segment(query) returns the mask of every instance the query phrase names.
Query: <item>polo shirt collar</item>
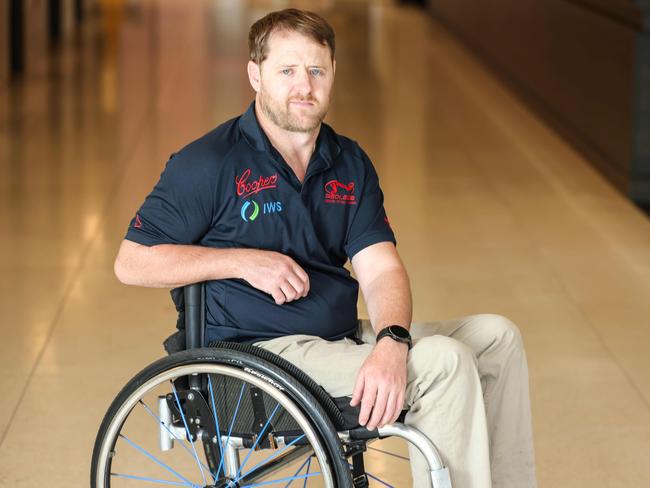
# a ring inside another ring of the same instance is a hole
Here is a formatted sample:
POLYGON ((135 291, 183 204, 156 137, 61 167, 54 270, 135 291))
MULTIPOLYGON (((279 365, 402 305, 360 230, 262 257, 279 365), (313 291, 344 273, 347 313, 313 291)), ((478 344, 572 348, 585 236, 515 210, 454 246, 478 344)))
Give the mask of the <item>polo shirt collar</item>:
MULTIPOLYGON (((240 118, 239 123, 239 127, 244 138, 253 149, 257 151, 265 152, 272 155, 276 152, 257 120, 255 113, 255 102, 253 101, 249 106, 247 110, 240 118)), ((318 154, 328 167, 332 166, 333 161, 337 158, 341 150, 336 140, 336 136, 332 128, 323 123, 317 137, 315 154, 318 154)))

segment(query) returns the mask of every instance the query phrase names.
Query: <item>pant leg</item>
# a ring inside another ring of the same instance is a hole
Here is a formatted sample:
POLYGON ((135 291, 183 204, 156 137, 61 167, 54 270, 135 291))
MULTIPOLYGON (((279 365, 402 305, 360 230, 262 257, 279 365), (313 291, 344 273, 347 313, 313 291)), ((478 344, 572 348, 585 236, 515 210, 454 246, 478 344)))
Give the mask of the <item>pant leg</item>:
MULTIPOLYGON (((449 468, 454 488, 491 488, 490 462, 486 419, 480 380, 475 356, 470 349, 457 340, 440 335, 418 339, 409 353, 408 364, 408 381, 406 391, 407 414, 404 422, 416 428, 426 435, 437 447, 445 464, 449 468)), ((414 487, 423 488, 431 487, 426 460, 416 448, 409 444, 409 449, 414 487)))
POLYGON ((415 340, 435 334, 441 334, 454 338, 469 347, 477 359, 478 370, 481 380, 486 412, 490 451, 493 488, 533 488, 537 486, 534 455, 527 362, 522 340, 518 329, 511 321, 501 316, 492 314, 481 314, 458 319, 424 324, 412 323, 411 332, 415 340))
POLYGON ((349 339, 344 339, 336 341, 328 341, 316 336, 304 335, 292 335, 259 342, 254 345, 261 347, 279 355, 307 373, 333 397, 351 396, 353 390, 357 373, 374 346, 368 344, 359 344, 349 339))
MULTIPOLYGON (((441 335, 419 339, 409 354, 407 366, 408 376, 406 394, 407 414, 406 423, 415 426, 433 440, 449 468, 455 488, 490 488, 490 470, 487 431, 481 386, 474 355, 471 350, 456 340, 441 335)), ((347 339, 331 342, 312 336, 299 335, 279 338, 256 344, 280 355, 308 373, 333 396, 346 396, 351 395, 359 368, 373 349, 373 344, 357 344, 347 339)), ((418 450, 409 446, 414 487, 427 488, 431 486, 426 462, 418 450)))

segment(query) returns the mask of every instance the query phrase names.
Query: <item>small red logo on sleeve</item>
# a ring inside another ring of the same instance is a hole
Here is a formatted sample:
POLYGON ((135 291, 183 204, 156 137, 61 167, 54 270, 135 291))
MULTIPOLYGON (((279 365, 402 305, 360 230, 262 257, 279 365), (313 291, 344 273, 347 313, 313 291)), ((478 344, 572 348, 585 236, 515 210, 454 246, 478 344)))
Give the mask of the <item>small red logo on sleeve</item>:
POLYGON ((142 223, 139 214, 136 214, 135 217, 134 227, 138 229, 142 228, 142 223))
POLYGON ((347 185, 336 180, 331 180, 324 185, 325 197, 325 203, 357 204, 356 197, 354 194, 355 186, 354 182, 349 182, 347 185))

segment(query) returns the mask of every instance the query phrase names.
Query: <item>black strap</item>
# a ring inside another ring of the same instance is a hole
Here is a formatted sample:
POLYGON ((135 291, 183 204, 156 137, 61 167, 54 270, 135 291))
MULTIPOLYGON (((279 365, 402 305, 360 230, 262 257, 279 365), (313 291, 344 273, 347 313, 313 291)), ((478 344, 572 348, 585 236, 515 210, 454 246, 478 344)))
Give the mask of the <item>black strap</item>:
POLYGON ((365 472, 364 461, 363 456, 363 452, 358 452, 352 456, 352 468, 353 486, 356 488, 367 488, 369 484, 368 478, 365 472))
POLYGON ((274 430, 273 425, 270 423, 265 409, 263 391, 257 387, 251 387, 249 390, 251 397, 253 408, 254 418, 251 430, 260 438, 258 445, 262 448, 270 448, 271 438, 268 434, 274 430), (266 430, 264 428, 266 424, 266 430))

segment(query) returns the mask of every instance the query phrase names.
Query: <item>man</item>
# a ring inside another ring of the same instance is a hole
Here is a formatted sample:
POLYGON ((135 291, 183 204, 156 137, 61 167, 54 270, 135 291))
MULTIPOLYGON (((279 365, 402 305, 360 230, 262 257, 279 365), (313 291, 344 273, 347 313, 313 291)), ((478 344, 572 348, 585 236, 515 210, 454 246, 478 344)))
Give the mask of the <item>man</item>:
MULTIPOLYGON (((306 371, 333 396, 351 395, 351 405, 360 405, 359 422, 370 430, 394 421, 403 407, 410 408, 405 420, 435 441, 451 470, 454 487, 535 487, 526 359, 519 334, 513 323, 499 316, 482 315, 444 322, 411 326, 411 298, 408 278, 395 247, 395 239, 384 212, 382 192, 370 160, 355 142, 338 135, 324 122, 336 69, 334 33, 326 21, 316 14, 290 9, 267 15, 252 26, 249 37, 248 77, 257 96, 245 114, 220 126, 172 156, 160 180, 134 218, 115 262, 115 272, 123 283, 161 287, 174 287, 207 280, 207 339, 251 342, 279 354, 306 371), (358 326, 356 306, 359 284, 371 319, 358 326), (349 257, 359 283, 342 267, 349 257), (331 363, 343 365, 349 376, 331 372, 331 363)), ((430 486, 424 461, 418 452, 411 452, 414 485, 430 486)))

